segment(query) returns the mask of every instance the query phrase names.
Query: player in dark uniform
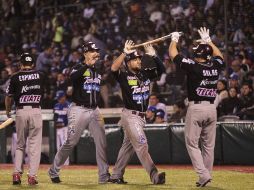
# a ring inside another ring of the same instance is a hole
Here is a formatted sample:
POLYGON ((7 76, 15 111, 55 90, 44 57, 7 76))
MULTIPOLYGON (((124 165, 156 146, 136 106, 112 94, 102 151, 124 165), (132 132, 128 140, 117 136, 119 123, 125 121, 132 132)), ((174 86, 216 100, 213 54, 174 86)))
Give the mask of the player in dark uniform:
POLYGON ((101 115, 97 106, 99 100, 100 94, 101 73, 96 69, 95 64, 98 60, 100 55, 99 50, 93 42, 87 42, 82 46, 83 48, 84 61, 83 64, 78 64, 73 67, 70 76, 73 86, 72 103, 68 111, 68 134, 67 139, 56 155, 53 164, 49 169, 48 173, 53 183, 60 183, 61 181, 59 177, 60 168, 63 165, 70 154, 73 148, 78 142, 84 130, 88 128, 93 136, 96 148, 96 160, 98 165, 99 183, 107 183, 110 176, 108 170, 109 167, 107 162, 106 153, 106 139, 104 125, 104 121, 101 115))
POLYGON ((201 37, 200 43, 197 47, 193 48, 194 56, 194 60, 186 58, 179 54, 178 55, 177 44, 180 36, 178 32, 174 32, 171 38, 172 38, 169 48, 169 55, 176 65, 186 71, 187 75, 187 87, 189 104, 186 117, 185 136, 185 143, 194 168, 199 176, 199 181, 195 184, 202 187, 211 181, 212 177, 211 174, 213 166, 214 156, 214 151, 216 132, 216 124, 217 120, 216 107, 214 103, 216 95, 216 85, 220 72, 225 66, 222 53, 220 51, 212 42, 209 36, 209 31, 205 28, 200 28, 199 33, 201 37), (199 140, 201 140, 201 151, 199 148, 199 140))
POLYGON ((114 62, 111 69, 115 78, 120 84, 123 97, 124 107, 121 118, 121 123, 124 130, 124 138, 122 146, 119 152, 117 160, 111 178, 111 182, 121 184, 127 183, 123 179, 125 168, 135 151, 142 165, 148 173, 153 184, 161 184, 165 183, 165 172, 159 173, 152 160, 148 151, 148 146, 146 137, 143 128, 145 124, 145 111, 147 110, 150 88, 150 82, 161 75, 165 70, 164 66, 160 59, 156 55, 155 51, 151 45, 145 46, 146 53, 153 57, 157 67, 146 69, 141 68, 141 56, 134 50, 129 50, 129 48, 135 44, 131 41, 126 40, 124 51, 114 62), (120 70, 121 65, 125 61, 127 68, 124 72, 120 70))
POLYGON ((7 95, 5 101, 6 109, 6 113, 9 118, 13 98, 16 106, 16 121, 17 141, 17 145, 15 157, 15 166, 13 176, 13 185, 21 185, 21 176, 23 173, 23 161, 26 144, 26 139, 28 139, 28 153, 29 159, 28 184, 33 185, 39 184, 36 178, 40 162, 41 153, 42 131, 42 124, 41 103, 43 92, 43 86, 44 76, 39 72, 33 69, 34 65, 34 61, 32 57, 29 53, 25 53, 21 55, 21 70, 13 75, 10 80, 10 83, 6 91, 7 95))

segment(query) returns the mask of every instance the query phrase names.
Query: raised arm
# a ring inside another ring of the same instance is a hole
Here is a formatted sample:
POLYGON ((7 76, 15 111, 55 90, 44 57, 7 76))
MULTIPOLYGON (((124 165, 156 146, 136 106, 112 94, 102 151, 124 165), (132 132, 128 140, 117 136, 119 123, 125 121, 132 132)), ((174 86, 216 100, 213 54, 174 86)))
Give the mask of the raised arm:
POLYGON ((161 76, 161 74, 166 72, 165 66, 164 65, 160 58, 156 55, 156 51, 155 50, 151 44, 148 44, 144 46, 144 47, 146 54, 152 57, 156 65, 157 71, 158 76, 161 76))
POLYGON ((200 40, 196 40, 202 43, 206 43, 210 45, 212 47, 213 51, 213 56, 218 56, 222 58, 223 58, 223 56, 221 52, 216 45, 212 42, 210 37, 209 34, 209 29, 206 29, 204 26, 203 28, 201 27, 198 31, 199 34, 201 38, 200 40))
POLYGON ((173 32, 171 38, 171 42, 169 48, 169 55, 172 61, 178 54, 177 45, 177 44, 179 40, 180 35, 179 32, 173 32))
POLYGON ((123 62, 126 55, 131 53, 135 51, 136 50, 131 50, 131 46, 134 46, 135 45, 133 41, 131 40, 127 40, 125 43, 124 49, 122 54, 114 60, 114 61, 111 67, 111 71, 118 71, 120 69, 121 65, 123 62))

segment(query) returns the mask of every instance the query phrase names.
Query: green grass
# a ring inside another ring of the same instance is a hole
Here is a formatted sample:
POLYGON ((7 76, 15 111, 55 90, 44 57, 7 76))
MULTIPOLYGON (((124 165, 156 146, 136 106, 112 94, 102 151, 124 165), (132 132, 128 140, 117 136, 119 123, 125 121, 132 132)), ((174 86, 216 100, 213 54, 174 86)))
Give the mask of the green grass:
MULTIPOLYGON (((47 169, 40 169, 38 177, 39 185, 34 187, 27 185, 27 180, 26 175, 23 175, 23 180, 21 186, 13 186, 11 177, 12 173, 12 169, 0 169, 0 190, 21 190, 25 189, 48 190, 77 190, 81 189, 102 190, 133 190, 170 189, 183 190, 192 189, 196 189, 195 184, 197 177, 193 170, 181 169, 164 170, 166 173, 166 185, 152 185, 147 174, 144 169, 127 169, 124 177, 127 182, 128 180, 128 184, 124 185, 111 184, 107 184, 101 185, 97 184, 97 169, 86 169, 82 170, 72 169, 63 169, 61 172, 61 180, 64 181, 60 184, 52 184, 47 175, 47 169)), ((213 181, 204 189, 209 190, 239 190, 254 189, 254 173, 243 173, 231 171, 214 171, 213 176, 213 181)))

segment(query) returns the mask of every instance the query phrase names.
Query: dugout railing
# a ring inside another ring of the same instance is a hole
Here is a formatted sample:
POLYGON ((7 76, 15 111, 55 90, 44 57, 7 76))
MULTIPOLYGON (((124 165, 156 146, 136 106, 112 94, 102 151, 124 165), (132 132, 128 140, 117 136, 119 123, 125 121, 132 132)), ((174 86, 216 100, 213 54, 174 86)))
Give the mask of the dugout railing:
MULTIPOLYGON (((239 121, 235 122, 217 122, 217 129, 215 151, 215 164, 233 164, 250 165, 254 164, 254 123, 251 121, 239 121)), ((184 133, 184 123, 179 124, 164 124, 158 125, 150 124, 145 126, 144 130, 146 134, 148 142, 150 154, 156 164, 189 164, 190 160, 185 146, 184 133)), ((71 162, 74 164, 96 164, 95 153, 95 147, 93 139, 89 131, 85 130, 80 139, 71 156, 71 162)), ((109 163, 114 164, 123 139, 123 131, 121 127, 117 125, 105 125, 106 136, 107 140, 107 152, 109 163)), ((48 144, 44 146, 49 146, 48 152, 44 153, 49 157, 49 163, 52 163, 56 152, 55 131, 53 119, 52 112, 45 112, 44 110, 43 117, 44 123, 43 136, 48 138, 48 144)), ((0 163, 6 163, 7 149, 7 139, 10 135, 11 131, 11 127, 9 127, 0 130, 0 163)), ((130 163, 133 164, 139 164, 138 157, 134 155, 130 163)), ((3 115, 0 115, 0 122, 4 121, 7 118, 3 115)))

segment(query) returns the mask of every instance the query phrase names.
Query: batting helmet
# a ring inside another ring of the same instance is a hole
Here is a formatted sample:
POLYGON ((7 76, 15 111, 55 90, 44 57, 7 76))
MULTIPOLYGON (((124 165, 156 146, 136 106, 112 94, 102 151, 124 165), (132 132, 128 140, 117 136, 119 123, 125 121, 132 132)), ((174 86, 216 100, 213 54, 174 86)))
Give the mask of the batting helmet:
POLYGON ((100 50, 96 45, 94 42, 88 41, 90 42, 85 42, 82 46, 84 52, 93 51, 99 51, 100 50))
POLYGON ((202 58, 208 60, 210 59, 213 53, 213 50, 211 46, 207 44, 199 44, 198 46, 194 47, 193 46, 194 56, 196 58, 202 58))
POLYGON ((34 61, 30 53, 23 53, 20 58, 20 61, 22 65, 33 65, 34 61))

